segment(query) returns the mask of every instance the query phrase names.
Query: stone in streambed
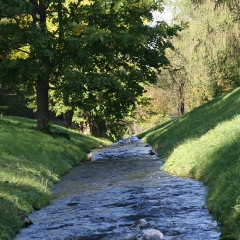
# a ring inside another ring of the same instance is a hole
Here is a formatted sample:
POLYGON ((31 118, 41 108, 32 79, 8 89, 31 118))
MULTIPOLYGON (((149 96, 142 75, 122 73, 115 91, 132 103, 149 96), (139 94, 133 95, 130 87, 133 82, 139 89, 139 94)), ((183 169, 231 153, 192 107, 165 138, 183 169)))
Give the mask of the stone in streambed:
POLYGON ((136 221, 133 223, 141 229, 146 228, 148 224, 146 220, 144 219, 140 219, 136 221))
POLYGON ((142 240, 156 240, 163 239, 163 233, 158 230, 154 229, 147 229, 143 231, 143 235, 142 240))
POLYGON ((153 150, 149 150, 149 154, 151 155, 155 155, 156 154, 153 150))

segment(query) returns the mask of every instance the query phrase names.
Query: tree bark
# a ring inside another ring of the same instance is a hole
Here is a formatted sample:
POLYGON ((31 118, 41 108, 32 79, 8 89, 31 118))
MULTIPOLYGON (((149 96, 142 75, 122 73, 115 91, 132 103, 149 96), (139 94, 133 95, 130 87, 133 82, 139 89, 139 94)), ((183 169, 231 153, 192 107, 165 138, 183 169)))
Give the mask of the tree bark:
MULTIPOLYGON (((49 82, 48 65, 49 61, 48 57, 45 57, 43 52, 41 52, 42 45, 34 50, 34 58, 39 71, 38 78, 36 83, 37 103, 37 129, 46 133, 50 133, 49 124, 49 98, 48 94, 49 88, 49 82)), ((46 21, 46 4, 44 0, 29 0, 33 5, 33 14, 32 12, 33 23, 36 29, 41 32, 41 34, 45 35, 47 30, 46 21)))
POLYGON ((69 110, 70 111, 68 111, 64 113, 63 114, 64 122, 64 126, 67 128, 72 128, 72 121, 74 112, 69 110))
POLYGON ((49 95, 48 97, 49 84, 43 80, 39 80, 37 83, 37 129, 43 132, 48 133, 49 133, 49 95))
POLYGON ((185 111, 185 108, 184 89, 185 84, 182 80, 179 87, 179 97, 180 101, 179 106, 179 116, 182 116, 183 115, 185 111))

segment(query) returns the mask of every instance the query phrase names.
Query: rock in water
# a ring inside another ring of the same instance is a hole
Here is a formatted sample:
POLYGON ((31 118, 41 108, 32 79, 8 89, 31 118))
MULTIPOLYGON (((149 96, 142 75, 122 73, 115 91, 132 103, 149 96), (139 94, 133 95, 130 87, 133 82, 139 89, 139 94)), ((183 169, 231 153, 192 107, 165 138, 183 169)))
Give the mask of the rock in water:
POLYGON ((140 229, 145 228, 146 228, 148 224, 146 220, 144 219, 140 219, 136 221, 135 220, 135 225, 140 227, 140 229))
POLYGON ((91 151, 87 156, 87 160, 92 161, 93 159, 93 153, 91 151))
POLYGON ((150 150, 149 153, 151 155, 155 155, 155 152, 152 150, 150 150))
POLYGON ((158 230, 154 229, 148 229, 143 231, 144 234, 142 240, 156 240, 163 239, 163 233, 158 230))

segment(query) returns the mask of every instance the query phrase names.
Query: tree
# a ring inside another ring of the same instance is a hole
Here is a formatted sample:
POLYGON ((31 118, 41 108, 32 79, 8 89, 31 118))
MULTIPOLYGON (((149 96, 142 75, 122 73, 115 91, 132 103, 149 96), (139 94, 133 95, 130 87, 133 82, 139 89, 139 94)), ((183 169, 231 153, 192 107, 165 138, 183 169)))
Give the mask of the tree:
POLYGON ((177 27, 171 28, 162 21, 155 27, 150 27, 144 23, 152 20, 151 10, 162 9, 160 0, 157 4, 152 1, 140 0, 87 1, 75 0, 70 1, 60 0, 0 0, 0 29, 1 33, 0 54, 0 81, 4 84, 19 82, 36 89, 37 103, 37 129, 48 133, 49 111, 49 90, 54 91, 55 99, 61 99, 66 111, 74 112, 77 107, 86 112, 94 112, 96 118, 102 118, 107 116, 112 121, 120 119, 134 106, 137 96, 141 95, 143 91, 142 83, 147 82, 154 82, 159 67, 169 63, 165 55, 165 49, 170 46, 168 39, 175 34, 177 27))
POLYGON ((210 100, 215 97, 240 85, 240 72, 239 68, 240 62, 239 52, 240 42, 239 22, 236 17, 238 1, 221 1, 222 3, 210 0, 200 1, 181 0, 175 1, 168 1, 168 3, 173 12, 173 18, 172 22, 178 24, 183 23, 183 30, 172 38, 173 50, 167 51, 166 55, 170 62, 170 65, 164 68, 160 74, 157 84, 148 88, 148 92, 144 96, 150 102, 150 106, 142 105, 138 106, 137 113, 137 119, 142 123, 144 119, 148 126, 150 123, 153 126, 160 122, 165 120, 174 115, 182 115, 184 111, 188 111, 210 100), (154 117, 149 117, 157 112, 162 114, 160 116, 156 114, 154 117))
POLYGON ((19 1, 9 0, 11 1, 2 0, 0 3, 1 6, 0 13, 1 22, 0 27, 2 33, 1 38, 2 42, 1 47, 3 57, 1 60, 1 81, 3 84, 16 83, 23 83, 29 86, 35 86, 37 94, 37 107, 38 111, 37 116, 37 128, 45 132, 48 132, 48 123, 49 119, 48 102, 49 78, 52 69, 50 57, 50 44, 53 40, 53 36, 47 29, 47 12, 46 10, 48 6, 44 1, 30 0, 32 1, 19 1), (20 52, 24 53, 24 56, 16 56, 20 52))
MULTIPOLYGON (((219 6, 217 9, 214 2, 210 0, 198 5, 187 0, 188 1, 179 1, 174 3, 178 9, 176 17, 174 21, 186 21, 186 28, 173 38, 173 44, 175 49, 183 58, 185 71, 188 88, 185 95, 186 96, 185 100, 191 104, 189 110, 211 99, 216 96, 239 86, 239 57, 237 53, 239 50, 239 35, 238 24, 235 20, 235 15, 225 6, 219 6)), ((171 59, 173 62, 177 60, 178 55, 174 55, 171 59)))
MULTIPOLYGON (((123 4, 119 1, 110 6, 98 1, 94 1, 90 7, 85 5, 78 9, 80 25, 77 25, 75 31, 76 35, 72 39, 76 45, 75 52, 79 61, 90 61, 89 65, 83 68, 75 65, 74 77, 69 77, 74 87, 70 87, 68 91, 64 91, 66 101, 71 106, 80 106, 86 112, 91 112, 91 120, 95 120, 95 127, 97 124, 97 119, 101 122, 103 119, 109 123, 118 121, 131 111, 135 104, 137 97, 142 94, 144 89, 142 85, 145 82, 154 82, 156 79, 156 73, 160 66, 166 65, 168 61, 165 56, 165 49, 171 46, 168 38, 174 34, 177 28, 170 28, 163 22, 154 28, 147 26, 143 20, 143 16, 150 21, 152 17, 149 9, 154 8, 154 4, 147 1, 143 2, 130 1, 123 4), (75 96, 79 96, 84 86, 83 96, 77 100, 75 96), (82 60, 79 56, 88 57, 82 60), (90 43, 87 36, 91 36, 90 43), (84 83, 79 85, 79 82, 84 83)), ((65 76, 74 74, 71 70, 65 76)))

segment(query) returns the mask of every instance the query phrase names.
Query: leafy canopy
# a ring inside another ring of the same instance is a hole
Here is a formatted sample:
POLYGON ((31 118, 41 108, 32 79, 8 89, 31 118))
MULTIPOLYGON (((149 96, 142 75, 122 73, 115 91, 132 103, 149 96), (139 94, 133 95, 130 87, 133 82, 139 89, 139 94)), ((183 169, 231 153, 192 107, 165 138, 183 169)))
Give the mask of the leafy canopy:
MULTIPOLYGON (((145 23, 153 21, 151 11, 162 10, 162 2, 143 0, 82 1, 78 0, 71 1, 59 0, 40 1, 34 0, 24 1, 8 0, 0 0, 0 30, 1 34, 0 53, 0 84, 5 85, 20 83, 25 85, 29 89, 38 89, 40 83, 41 88, 37 93, 37 101, 48 106, 48 99, 41 101, 47 95, 41 95, 43 89, 53 91, 51 103, 62 102, 58 107, 58 112, 63 112, 66 107, 72 111, 79 107, 82 112, 90 112, 98 118, 110 119, 114 121, 122 119, 133 110, 137 99, 144 91, 144 84, 148 82, 155 83, 156 75, 160 68, 169 63, 164 51, 171 46, 169 39, 176 33, 178 26, 170 27, 165 22, 160 22, 154 27, 150 27, 145 23)), ((38 105, 38 114, 41 115, 41 109, 48 109, 38 105)))

